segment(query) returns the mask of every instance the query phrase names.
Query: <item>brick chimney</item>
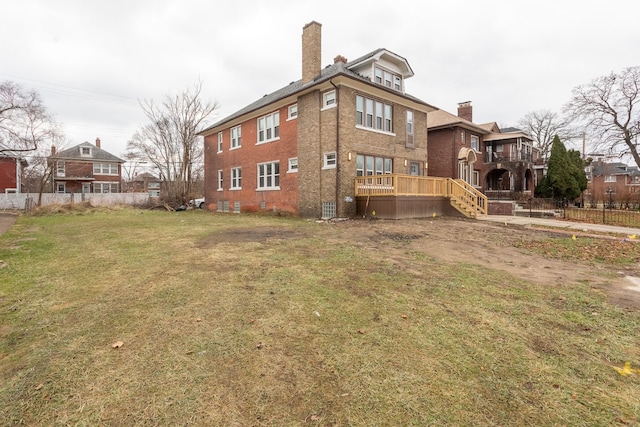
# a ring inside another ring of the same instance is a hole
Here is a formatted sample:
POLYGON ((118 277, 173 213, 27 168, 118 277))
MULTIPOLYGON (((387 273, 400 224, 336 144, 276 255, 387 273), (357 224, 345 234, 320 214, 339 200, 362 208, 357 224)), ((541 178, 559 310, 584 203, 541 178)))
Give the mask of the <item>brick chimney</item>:
POLYGON ((56 149, 55 145, 52 145, 51 148, 51 154, 52 156, 56 154, 56 149))
POLYGON ((101 148, 101 143, 100 138, 96 138, 95 144, 97 148, 101 148))
POLYGON ((458 117, 459 117, 470 122, 472 122, 472 108, 471 101, 468 101, 464 102, 458 103, 458 117))
POLYGON ((345 57, 341 55, 337 55, 334 59, 334 64, 338 64, 336 63, 341 62, 345 64, 348 62, 346 57, 345 57))
POLYGON ((321 24, 315 21, 313 21, 303 26, 302 43, 302 83, 305 84, 310 82, 321 73, 321 24))

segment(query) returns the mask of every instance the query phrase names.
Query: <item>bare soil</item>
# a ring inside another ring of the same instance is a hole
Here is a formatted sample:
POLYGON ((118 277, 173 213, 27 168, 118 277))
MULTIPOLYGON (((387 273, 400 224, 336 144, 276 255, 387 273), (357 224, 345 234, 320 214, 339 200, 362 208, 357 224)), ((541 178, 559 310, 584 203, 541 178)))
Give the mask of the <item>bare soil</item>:
POLYGON ((18 215, 10 213, 0 213, 0 235, 4 234, 15 222, 18 216, 18 215))
MULTIPOLYGON (((628 277, 640 277, 640 266, 620 267, 601 265, 590 263, 546 258, 528 250, 516 247, 520 242, 550 238, 567 238, 566 233, 531 228, 519 225, 441 217, 431 219, 409 220, 349 220, 326 223, 326 229, 322 228, 317 232, 324 238, 343 244, 358 245, 370 250, 380 250, 388 260, 393 261, 399 268, 411 269, 411 258, 407 255, 412 252, 422 252, 426 255, 446 264, 461 263, 472 264, 505 272, 516 277, 546 286, 561 286, 572 283, 586 283, 606 294, 610 303, 629 310, 640 310, 640 286, 634 284, 628 277)), ((267 241, 271 239, 286 239, 300 237, 287 228, 258 228, 234 229, 212 235, 210 241, 200 243, 206 246, 228 241, 267 241)), ((600 237, 611 239, 611 235, 600 237)))

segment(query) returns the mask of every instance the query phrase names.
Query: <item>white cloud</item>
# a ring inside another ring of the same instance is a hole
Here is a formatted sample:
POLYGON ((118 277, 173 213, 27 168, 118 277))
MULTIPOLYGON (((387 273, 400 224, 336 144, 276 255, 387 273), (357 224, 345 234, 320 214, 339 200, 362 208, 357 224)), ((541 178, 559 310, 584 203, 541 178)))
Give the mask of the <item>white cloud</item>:
POLYGON ((385 1, 351 2, 332 0, 322 2, 274 0, 270 1, 147 0, 98 2, 74 0, 24 0, 3 5, 3 25, 0 29, 0 80, 12 80, 39 91, 74 143, 101 138, 103 147, 118 155, 124 151, 128 139, 145 119, 137 104, 138 99, 160 99, 167 93, 178 93, 202 79, 205 96, 220 103, 219 119, 300 77, 302 27, 314 19, 322 24, 323 64, 330 64, 338 53, 351 60, 382 46, 408 59, 416 75, 406 83, 409 93, 453 113, 459 101, 473 101, 475 121, 513 124, 528 112, 541 109, 559 110, 569 98, 574 87, 624 67, 638 65, 639 60, 634 50, 640 43, 637 21, 640 4, 619 0, 604 3, 588 0, 575 5, 557 1, 520 2, 464 0, 440 2, 406 1, 401 3, 385 1))

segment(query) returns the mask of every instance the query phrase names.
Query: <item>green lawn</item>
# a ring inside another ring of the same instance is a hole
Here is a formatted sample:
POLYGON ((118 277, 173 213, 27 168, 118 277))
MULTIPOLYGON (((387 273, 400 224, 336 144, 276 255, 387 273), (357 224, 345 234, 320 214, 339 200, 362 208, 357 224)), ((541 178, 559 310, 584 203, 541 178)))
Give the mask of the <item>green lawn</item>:
POLYGON ((640 414, 640 354, 640 314, 608 305, 603 294, 586 283, 542 287, 493 270, 466 264, 443 265, 418 250, 406 251, 407 269, 384 259, 384 246, 373 250, 351 242, 338 229, 311 221, 244 215, 221 215, 195 210, 181 213, 124 209, 94 209, 40 216, 21 216, 11 230, 0 238, 0 421, 2 425, 69 425, 320 426, 588 426, 639 425, 640 414), (627 361, 632 370, 626 376, 616 370, 627 361), (252 232, 269 236, 265 239, 249 239, 252 232))

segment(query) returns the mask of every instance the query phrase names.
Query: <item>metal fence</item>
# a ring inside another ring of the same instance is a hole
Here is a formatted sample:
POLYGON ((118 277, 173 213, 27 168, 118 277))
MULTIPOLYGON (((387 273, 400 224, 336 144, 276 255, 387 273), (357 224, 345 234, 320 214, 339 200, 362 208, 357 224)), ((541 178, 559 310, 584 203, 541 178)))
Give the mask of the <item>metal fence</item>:
POLYGON ((529 214, 529 216, 553 216, 559 219, 563 219, 571 221, 600 224, 623 226, 627 227, 640 228, 640 210, 636 209, 620 209, 615 204, 604 203, 595 206, 583 207, 571 205, 564 201, 560 200, 534 198, 520 204, 521 208, 521 214, 529 214))

